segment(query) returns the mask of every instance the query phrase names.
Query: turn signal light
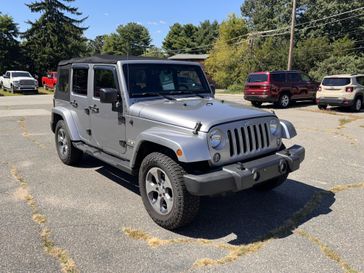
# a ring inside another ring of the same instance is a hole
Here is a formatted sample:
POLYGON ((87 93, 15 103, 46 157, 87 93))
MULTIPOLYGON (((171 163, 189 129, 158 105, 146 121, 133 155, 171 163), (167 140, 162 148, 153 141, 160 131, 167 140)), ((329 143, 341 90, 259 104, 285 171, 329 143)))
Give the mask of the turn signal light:
POLYGON ((346 92, 353 92, 354 90, 354 88, 352 87, 346 87, 346 92))
POLYGON ((321 92, 322 91, 322 87, 320 86, 319 85, 318 91, 321 92))
POLYGON ((184 154, 183 153, 181 149, 178 149, 176 152, 177 156, 180 157, 184 154))

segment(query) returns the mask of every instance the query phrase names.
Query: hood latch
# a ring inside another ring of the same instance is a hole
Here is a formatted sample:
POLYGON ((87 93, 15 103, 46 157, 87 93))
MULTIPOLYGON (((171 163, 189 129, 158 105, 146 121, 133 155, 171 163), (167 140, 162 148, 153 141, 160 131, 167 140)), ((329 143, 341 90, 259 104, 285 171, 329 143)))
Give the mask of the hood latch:
POLYGON ((201 129, 202 125, 201 121, 197 122, 193 130, 193 134, 195 135, 198 135, 199 130, 201 129))

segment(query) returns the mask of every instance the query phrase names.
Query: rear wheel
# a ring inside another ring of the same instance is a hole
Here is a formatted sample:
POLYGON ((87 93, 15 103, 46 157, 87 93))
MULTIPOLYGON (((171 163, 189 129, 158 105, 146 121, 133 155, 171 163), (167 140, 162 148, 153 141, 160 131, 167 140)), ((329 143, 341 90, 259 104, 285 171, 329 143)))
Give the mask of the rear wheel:
POLYGON ((200 198, 196 196, 192 196, 187 190, 185 186, 183 177, 185 173, 184 169, 169 156, 156 152, 146 156, 141 165, 139 172, 139 182, 140 192, 145 208, 152 219, 159 225, 167 229, 172 230, 186 225, 192 221, 198 213, 200 198))
POLYGON ((321 110, 326 110, 327 109, 327 105, 318 105, 318 108, 321 110))
POLYGON ((83 152, 74 147, 72 143, 67 129, 65 124, 63 120, 58 121, 58 122, 56 126, 55 135, 56 146, 59 157, 64 164, 69 165, 75 165, 80 162, 83 152))
POLYGON ((289 94, 283 93, 285 94, 280 95, 278 102, 278 106, 281 108, 288 108, 291 102, 291 99, 289 94))
POLYGON ((262 103, 263 102, 253 101, 250 103, 255 107, 259 107, 257 108, 261 107, 262 103))
POLYGON ((359 98, 356 98, 352 107, 352 110, 355 112, 360 112, 360 111, 362 107, 362 102, 363 104, 362 98, 358 97, 359 98))

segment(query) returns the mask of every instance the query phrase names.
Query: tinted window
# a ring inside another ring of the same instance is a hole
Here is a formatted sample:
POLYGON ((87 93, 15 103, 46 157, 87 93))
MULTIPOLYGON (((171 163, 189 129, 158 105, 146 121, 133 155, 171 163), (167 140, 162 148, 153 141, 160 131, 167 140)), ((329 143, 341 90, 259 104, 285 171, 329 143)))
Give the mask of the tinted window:
POLYGON ((274 82, 284 82, 286 81, 285 74, 281 73, 277 74, 271 74, 271 81, 274 82))
POLYGON ((322 83, 322 85, 327 86, 345 86, 350 84, 351 83, 351 79, 349 78, 325 78, 322 83))
POLYGON ((248 83, 261 82, 267 82, 268 80, 268 75, 266 74, 250 74, 247 81, 248 83))
POLYGON ((202 71, 199 66, 191 65, 156 64, 130 64, 128 65, 124 65, 123 69, 130 96, 130 97, 151 96, 159 94, 177 94, 200 93, 211 93, 202 71))
POLYGON ((309 76, 305 74, 301 74, 302 81, 305 82, 311 82, 311 80, 309 76))
POLYGON ((112 68, 95 68, 94 73, 94 97, 98 98, 99 96, 100 98, 100 90, 104 88, 112 88, 116 89, 117 88, 115 75, 114 71, 116 71, 112 68))
POLYGON ((300 82, 301 80, 300 74, 296 73, 288 73, 288 81, 291 82, 300 82))
POLYGON ((360 85, 364 86, 364 77, 357 77, 357 81, 360 85))
POLYGON ((69 83, 70 70, 68 69, 60 69, 59 76, 58 84, 57 88, 57 92, 61 92, 68 93, 70 88, 69 83))
POLYGON ((72 89, 73 93, 81 95, 87 96, 87 92, 88 74, 88 69, 86 68, 73 68, 73 76, 72 89))
POLYGON ((27 72, 12 72, 12 76, 13 78, 20 77, 31 77, 31 75, 27 72))

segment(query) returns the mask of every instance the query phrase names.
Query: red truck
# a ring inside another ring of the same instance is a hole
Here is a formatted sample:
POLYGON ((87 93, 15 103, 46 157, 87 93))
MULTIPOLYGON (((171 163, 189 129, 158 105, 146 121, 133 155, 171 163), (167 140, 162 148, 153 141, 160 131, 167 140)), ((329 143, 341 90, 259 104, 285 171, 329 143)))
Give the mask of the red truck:
POLYGON ((57 81, 57 72, 49 72, 48 71, 47 76, 42 77, 42 83, 43 87, 47 90, 50 89, 54 89, 56 85, 57 81))

